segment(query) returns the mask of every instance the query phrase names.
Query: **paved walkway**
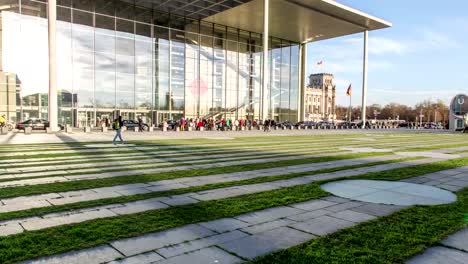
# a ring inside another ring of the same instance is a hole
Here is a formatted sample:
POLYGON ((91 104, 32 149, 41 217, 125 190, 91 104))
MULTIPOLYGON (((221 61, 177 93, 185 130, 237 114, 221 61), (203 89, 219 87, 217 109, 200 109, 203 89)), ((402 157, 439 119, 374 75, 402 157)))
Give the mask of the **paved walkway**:
POLYGON ((270 252, 294 246, 307 241, 396 211, 402 208, 397 206, 376 206, 376 204, 356 202, 346 199, 331 196, 320 199, 262 210, 233 217, 179 227, 161 232, 147 234, 132 238, 118 240, 98 247, 30 261, 23 263, 79 263, 96 264, 105 262, 114 263, 156 263, 161 264, 172 263, 221 263, 225 264, 242 262, 246 259, 252 259, 270 252))
MULTIPOLYGON (((13 188, 25 186, 34 189, 35 185, 78 180, 96 180, 171 171, 198 171, 203 175, 203 170, 218 167, 228 172, 201 176, 172 178, 143 179, 136 183, 111 186, 112 180, 105 181, 107 187, 15 197, 0 199, 0 214, 39 208, 45 212, 39 215, 22 212, 28 217, 20 218, 5 218, 0 223, 0 235, 7 241, 26 231, 42 232, 47 228, 80 223, 90 220, 116 217, 149 211, 264 192, 321 181, 360 176, 364 174, 441 161, 468 156, 466 153, 449 154, 455 151, 466 151, 467 147, 418 152, 394 152, 411 147, 432 145, 454 144, 459 139, 451 134, 434 137, 424 136, 414 141, 414 134, 372 134, 359 137, 300 138, 275 144, 276 138, 262 138, 258 140, 239 140, 220 137, 221 144, 215 149, 199 149, 195 140, 188 145, 172 147, 136 142, 134 146, 116 147, 101 143, 92 143, 84 145, 52 145, 52 151, 56 157, 32 156, 24 159, 10 155, 11 166, 0 166, 0 170, 5 169, 0 177, 0 188, 13 188), (290 166, 278 166, 277 161, 336 155, 342 154, 341 148, 348 148, 349 152, 371 152, 390 151, 395 153, 364 158, 339 160, 290 166), (271 162, 271 167, 267 169, 248 170, 230 173, 228 167, 271 162), (159 191, 180 190, 179 195, 158 197, 159 191), (184 189, 202 185, 207 190, 182 194, 184 189), (56 206, 76 204, 81 209, 60 211, 56 206), (83 201, 98 201, 103 206, 93 207, 84 207, 83 201), (263 178, 261 183, 246 184, 239 181, 263 178), (209 185, 230 182, 231 187, 215 188, 209 185), (312 175, 314 171, 330 169, 337 171, 312 175), (146 193, 145 199, 129 197, 132 201, 124 197, 146 193), (414 160, 395 161, 405 157, 420 157, 414 160), (289 179, 273 180, 275 176, 289 176, 289 179), (354 165, 363 167, 345 170, 344 167, 354 165), (387 164, 369 166, 376 160, 387 164), (102 199, 117 198, 111 203, 102 199), (287 156, 293 152, 298 156, 287 156)), ((97 247, 31 261, 42 263, 238 263, 281 249, 287 248, 318 237, 400 210, 405 206, 385 205, 332 196, 325 198, 252 212, 242 215, 179 227, 154 233, 109 242, 97 247)), ((454 191, 468 187, 468 166, 408 179, 400 184, 412 182, 454 191)), ((39 145, 18 146, 18 151, 35 155, 44 154, 39 145)), ((211 140, 207 147, 213 145, 216 140, 211 140)), ((0 147, 0 152, 8 148, 0 147)))
POLYGON ((427 250, 420 255, 413 258, 406 262, 408 264, 464 264, 468 263, 468 227, 464 229, 449 236, 445 239, 438 243, 441 245, 432 247, 427 250))
MULTIPOLYGON (((318 237, 327 235, 348 227, 386 215, 405 208, 406 206, 388 205, 365 202, 333 196, 325 198, 252 212, 231 218, 226 218, 184 226, 160 232, 152 233, 130 238, 117 240, 98 247, 29 261, 24 263, 84 263, 161 263, 239 263, 282 249, 288 248, 318 237)), ((468 228, 442 241, 442 244, 459 250, 437 247, 407 262, 412 264, 441 263, 465 263, 467 253, 462 251, 468 250, 468 228), (437 262, 445 258, 449 258, 449 262, 437 262)), ((211 200, 241 195, 247 192, 232 194, 232 190, 224 188, 206 192, 177 196, 175 204, 167 203, 172 197, 156 198, 144 210, 152 210, 197 202, 191 199, 198 196, 198 200, 211 200)), ((283 180, 279 186, 291 186, 332 178, 333 173, 320 175, 303 177, 289 180, 283 180)), ((455 170, 447 170, 446 178, 457 176, 463 180, 462 188, 468 187, 468 166, 455 170)), ((269 186, 262 191, 278 189, 277 181, 263 184, 256 184, 254 189, 269 186)), ((127 211, 134 207, 138 212, 144 205, 135 204, 125 209, 117 207, 107 209, 127 211)), ((337 173, 349 173, 348 170, 337 173)))

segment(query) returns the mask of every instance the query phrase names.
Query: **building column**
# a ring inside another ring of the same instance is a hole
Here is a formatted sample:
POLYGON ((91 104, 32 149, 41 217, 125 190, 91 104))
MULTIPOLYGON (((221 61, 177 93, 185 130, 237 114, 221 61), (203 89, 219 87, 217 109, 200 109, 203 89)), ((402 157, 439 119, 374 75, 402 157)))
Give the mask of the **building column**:
POLYGON ((363 129, 365 126, 366 121, 366 117, 367 89, 367 81, 368 61, 368 30, 364 31, 364 39, 363 60, 363 71, 362 92, 362 114, 361 118, 363 122, 363 129))
POLYGON ((264 12, 263 35, 263 59, 262 72, 263 80, 261 98, 262 103, 261 106, 262 108, 260 118, 264 121, 268 114, 268 104, 266 101, 266 96, 268 81, 268 52, 269 30, 269 0, 264 0, 264 12))
POLYGON ((48 112, 49 126, 52 131, 58 131, 58 116, 57 93, 57 70, 56 47, 56 0, 48 0, 48 34, 49 68, 49 77, 48 112))
POLYGON ((303 43, 300 45, 300 49, 299 51, 300 55, 299 74, 299 93, 298 93, 300 97, 298 101, 299 102, 300 102, 298 114, 298 121, 303 121, 305 120, 306 108, 305 100, 306 94, 305 96, 306 88, 306 75, 307 47, 307 43, 303 43))

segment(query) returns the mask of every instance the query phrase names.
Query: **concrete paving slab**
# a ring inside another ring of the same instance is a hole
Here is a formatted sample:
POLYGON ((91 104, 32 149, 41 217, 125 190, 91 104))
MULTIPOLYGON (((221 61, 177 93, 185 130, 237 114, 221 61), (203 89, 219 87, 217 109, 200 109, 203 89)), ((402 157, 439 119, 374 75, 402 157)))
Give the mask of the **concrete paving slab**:
POLYGON ((188 263, 193 264, 234 264, 243 262, 242 259, 228 253, 227 252, 215 247, 206 248, 201 250, 178 256, 157 262, 154 264, 184 264, 188 263))
POLYGON ((183 227, 172 229, 166 231, 148 234, 138 237, 118 240, 111 243, 111 245, 126 256, 130 256, 161 248, 170 245, 201 238, 213 235, 216 233, 199 225, 189 225, 183 227))
POLYGON ((295 229, 301 230, 318 236, 323 236, 328 234, 333 233, 341 229, 349 227, 354 225, 355 223, 350 221, 339 219, 324 215, 326 216, 321 216, 317 218, 314 218, 305 222, 298 223, 289 225, 295 229))
POLYGON ((236 230, 229 232, 225 233, 204 238, 166 247, 157 250, 156 252, 165 257, 168 258, 176 256, 204 248, 210 247, 215 245, 242 238, 248 236, 246 233, 236 230))
POLYGON ((462 230, 457 232, 456 233, 449 236, 445 239, 441 241, 441 244, 450 247, 465 251, 468 253, 468 228, 466 228, 462 230))
POLYGON ((246 227, 250 225, 251 224, 232 218, 222 218, 224 219, 220 219, 212 221, 200 223, 200 225, 211 230, 221 233, 238 229, 246 227))
POLYGON ((82 263, 91 264, 99 264, 111 261, 124 256, 110 246, 105 245, 89 249, 82 250, 78 251, 74 251, 59 255, 37 259, 21 262, 23 264, 65 264, 63 263, 72 264, 84 264, 82 263))
POLYGON ((282 206, 263 210, 245 214, 240 216, 235 217, 236 219, 253 224, 257 224, 271 221, 305 212, 304 210, 297 209, 291 207, 282 206))
POLYGON ((466 264, 468 259, 468 253, 463 252, 458 250, 441 247, 432 247, 427 250, 423 253, 407 261, 406 264, 466 264))
POLYGON ((117 260, 107 263, 110 264, 149 264, 165 259, 162 257, 154 252, 149 252, 147 253, 146 253, 127 258, 121 260, 117 260))
POLYGON ((310 201, 300 203, 297 203, 290 206, 292 207, 308 211, 311 211, 320 209, 338 204, 339 203, 323 200, 314 200, 310 201))
POLYGON ((221 244, 220 247, 248 259, 252 259, 256 257, 282 249, 294 246, 314 238, 316 236, 286 227, 280 227, 272 230, 236 240, 221 244))
POLYGON ((376 219, 376 217, 372 215, 364 214, 366 213, 361 213, 350 210, 345 210, 336 213, 330 214, 328 215, 330 216, 341 219, 353 222, 358 223, 371 220, 376 219))
POLYGON ((269 222, 258 224, 252 225, 248 227, 240 229, 242 230, 240 231, 246 232, 250 234, 256 234, 265 232, 271 230, 281 227, 285 227, 296 222, 289 219, 278 219, 280 220, 276 220, 269 222))

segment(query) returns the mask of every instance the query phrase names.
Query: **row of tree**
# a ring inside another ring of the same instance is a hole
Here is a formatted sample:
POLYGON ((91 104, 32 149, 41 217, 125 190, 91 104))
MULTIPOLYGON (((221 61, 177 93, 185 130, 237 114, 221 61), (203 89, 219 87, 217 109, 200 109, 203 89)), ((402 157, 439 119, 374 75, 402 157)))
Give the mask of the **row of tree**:
MULTIPOLYGON (((420 116, 423 115, 422 122, 448 122, 449 118, 449 108, 442 100, 435 101, 425 100, 413 106, 409 106, 396 103, 392 103, 382 106, 377 103, 366 107, 366 114, 368 119, 389 120, 404 120, 408 122, 420 122, 420 116)), ((343 106, 336 106, 336 118, 339 120, 346 120, 350 118, 348 116, 349 112, 349 107, 343 106)), ((361 106, 351 107, 351 120, 357 120, 361 119, 361 106)))

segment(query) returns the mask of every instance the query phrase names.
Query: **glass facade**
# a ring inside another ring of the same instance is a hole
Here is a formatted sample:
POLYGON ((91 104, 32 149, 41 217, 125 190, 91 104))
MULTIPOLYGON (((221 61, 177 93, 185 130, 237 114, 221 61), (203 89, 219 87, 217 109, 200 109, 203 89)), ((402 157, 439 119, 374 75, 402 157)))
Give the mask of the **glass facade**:
MULTIPOLYGON (((143 117, 151 124, 167 119, 190 118, 201 118, 260 119, 262 106, 269 110, 264 118, 280 121, 297 121, 298 113, 299 73, 299 44, 270 37, 270 51, 267 60, 269 72, 268 86, 262 91, 262 67, 263 59, 262 36, 257 33, 244 31, 162 12, 152 8, 140 6, 138 0, 134 2, 103 0, 57 0, 57 46, 59 123, 77 126, 98 126, 102 120, 120 115, 127 119, 143 117), (264 91, 265 103, 261 100, 264 91)), ((0 0, 0 43, 0 114, 4 113, 14 122, 34 117, 47 118, 48 105, 48 59, 47 2, 38 0, 0 0)))

